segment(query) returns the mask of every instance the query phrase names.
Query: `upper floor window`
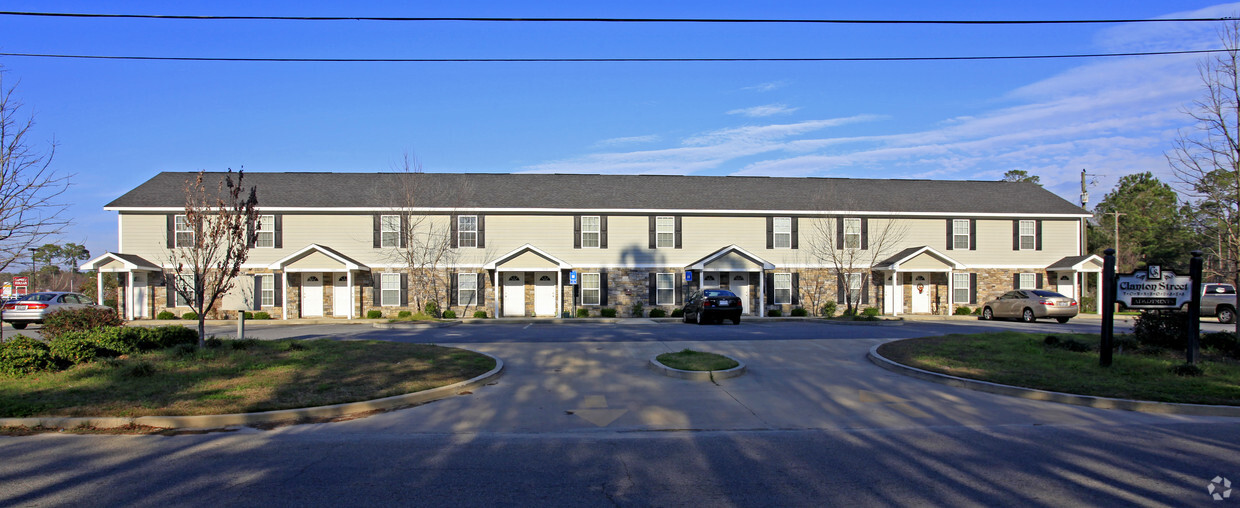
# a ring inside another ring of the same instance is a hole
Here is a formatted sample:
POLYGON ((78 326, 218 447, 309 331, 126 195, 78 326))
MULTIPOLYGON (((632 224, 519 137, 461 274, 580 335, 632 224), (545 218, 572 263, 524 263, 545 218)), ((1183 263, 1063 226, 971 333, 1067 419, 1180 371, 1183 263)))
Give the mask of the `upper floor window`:
POLYGON ((673 248, 675 245, 675 217, 671 216, 656 216, 656 248, 673 248))
POLYGON ((255 246, 262 248, 270 248, 275 246, 275 215, 260 215, 257 219, 255 227, 256 231, 255 246))
POLYGON ((1037 240, 1036 237, 1036 221, 1032 220, 1021 220, 1019 223, 1019 250, 1032 250, 1036 249, 1037 240))
POLYGON ((458 246, 462 248, 472 248, 477 247, 478 237, 478 217, 475 215, 463 215, 458 217, 458 246))
POLYGON ((380 246, 385 248, 390 247, 399 247, 400 241, 400 215, 382 215, 380 219, 380 246))
POLYGON ((844 243, 844 247, 850 249, 859 249, 862 245, 862 223, 860 218, 844 218, 844 233, 843 237, 844 243))
POLYGON ((970 221, 967 219, 954 219, 953 225, 952 245, 954 249, 966 250, 970 248, 970 221))
POLYGON ((189 223, 186 215, 176 215, 174 218, 174 235, 175 247, 192 247, 194 243, 195 234, 194 230, 189 223))
POLYGON ((791 217, 774 217, 773 222, 773 244, 774 248, 791 248, 792 244, 792 221, 791 217))
POLYGON ((585 248, 596 248, 600 247, 601 228, 600 227, 600 216, 581 216, 581 246, 585 248))

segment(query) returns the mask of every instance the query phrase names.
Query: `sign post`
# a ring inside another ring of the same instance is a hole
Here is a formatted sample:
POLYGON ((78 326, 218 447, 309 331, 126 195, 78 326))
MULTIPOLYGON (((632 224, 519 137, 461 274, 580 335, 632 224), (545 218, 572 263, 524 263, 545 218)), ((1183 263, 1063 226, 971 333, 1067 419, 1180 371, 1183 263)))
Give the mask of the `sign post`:
POLYGON ((1195 365, 1199 359, 1200 304, 1202 295, 1201 283, 1202 279, 1203 264, 1202 251, 1192 251, 1193 256, 1190 262, 1191 292, 1192 290, 1191 301, 1188 311, 1187 344, 1187 363, 1195 365))
POLYGON ((1100 357, 1100 366, 1109 367, 1112 362, 1114 308, 1116 299, 1115 268, 1115 249, 1108 248, 1104 252, 1104 259, 1102 297, 1101 307, 1102 311, 1100 357))

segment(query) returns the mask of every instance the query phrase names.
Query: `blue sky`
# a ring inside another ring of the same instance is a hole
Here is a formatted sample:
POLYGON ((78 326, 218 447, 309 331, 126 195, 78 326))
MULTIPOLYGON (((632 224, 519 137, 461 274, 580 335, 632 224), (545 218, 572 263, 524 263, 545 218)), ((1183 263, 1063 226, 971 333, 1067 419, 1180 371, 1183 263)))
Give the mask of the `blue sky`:
MULTIPOLYGON (((947 62, 707 63, 326 63, 152 62, 0 57, 8 85, 20 81, 18 94, 37 121, 35 139, 58 142, 54 168, 75 175, 67 199, 76 222, 63 240, 85 243, 95 255, 116 248, 116 215, 101 206, 161 171, 244 169, 248 171, 386 171, 396 169, 405 152, 414 154, 427 172, 555 172, 961 179, 997 179, 1014 168, 1040 176, 1045 186, 1075 203, 1082 168, 1092 174, 1091 205, 1125 175, 1146 170, 1172 182, 1164 155, 1188 120, 1181 110, 1200 92, 1195 55, 1125 58, 947 62)), ((1039 26, 569 24, 440 22, 98 20, 0 16, 0 52, 166 56, 363 58, 880 57, 1055 54, 1202 49, 1218 48, 1216 25, 1203 23, 1051 25, 1039 26)), ((3 10, 200 15, 803 18, 862 19, 1094 19, 1234 16, 1240 4, 1186 1, 890 2, 370 2, 360 5, 320 2, 5 2, 3 10)))

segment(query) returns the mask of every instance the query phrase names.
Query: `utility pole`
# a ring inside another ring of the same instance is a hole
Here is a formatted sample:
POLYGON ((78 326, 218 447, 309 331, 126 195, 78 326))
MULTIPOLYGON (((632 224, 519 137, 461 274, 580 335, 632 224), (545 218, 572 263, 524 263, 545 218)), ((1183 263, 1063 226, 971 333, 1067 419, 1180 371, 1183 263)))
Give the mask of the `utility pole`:
POLYGON ((1087 205, 1089 197, 1087 189, 1087 181, 1086 183, 1087 175, 1086 170, 1082 168, 1081 175, 1081 196, 1080 194, 1081 206, 1083 208, 1087 208, 1086 204, 1087 205))
POLYGON ((1119 216, 1126 215, 1126 213, 1114 212, 1107 213, 1114 215, 1114 227, 1115 249, 1117 254, 1119 251, 1119 245, 1118 224, 1118 220, 1119 216))

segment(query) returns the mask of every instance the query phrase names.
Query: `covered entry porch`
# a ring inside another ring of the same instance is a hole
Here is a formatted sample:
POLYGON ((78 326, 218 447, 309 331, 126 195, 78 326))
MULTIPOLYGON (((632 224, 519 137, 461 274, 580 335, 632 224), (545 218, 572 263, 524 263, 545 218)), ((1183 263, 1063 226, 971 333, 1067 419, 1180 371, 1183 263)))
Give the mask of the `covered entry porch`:
MULTIPOLYGON (((883 296, 883 313, 892 316, 904 313, 925 314, 941 313, 941 309, 952 309, 955 302, 953 298, 956 286, 962 283, 970 283, 963 280, 957 281, 953 272, 964 269, 964 265, 928 246, 920 246, 906 249, 877 264, 873 269, 880 277, 883 296)), ((976 278, 970 274, 960 274, 970 276, 969 281, 975 285, 976 278)), ((970 294, 977 294, 971 289, 970 294)))
MULTIPOLYGON (((331 316, 352 319, 360 315, 361 295, 357 282, 357 273, 371 270, 370 268, 330 248, 315 244, 310 244, 304 248, 271 264, 268 268, 279 278, 280 301, 285 303, 281 319, 331 316), (293 300, 289 299, 290 283, 298 291, 293 300)), ((260 298, 264 287, 255 287, 256 300, 260 298)))
POLYGON ((1096 255, 1083 255, 1066 257, 1050 265, 1046 270, 1054 282, 1046 287, 1080 302, 1086 294, 1089 287, 1088 282, 1088 274, 1094 274, 1093 297, 1097 301, 1097 296, 1102 294, 1102 281, 1103 259, 1096 255))
POLYGON ((115 273, 118 277, 118 294, 117 303, 121 308, 121 314, 126 320, 143 319, 153 317, 155 297, 152 292, 155 286, 163 285, 163 276, 161 267, 137 255, 107 252, 86 262, 78 267, 84 271, 96 271, 97 304, 104 305, 105 297, 103 278, 105 273, 115 273))
POLYGON ((767 297, 768 290, 767 271, 775 269, 775 265, 735 245, 729 245, 687 266, 686 269, 692 273, 696 284, 690 284, 690 293, 698 288, 703 289, 718 288, 730 290, 740 298, 744 307, 742 314, 765 317, 767 304, 772 302, 767 297))
POLYGON ((493 315, 499 317, 560 317, 563 311, 563 285, 564 272, 572 268, 570 264, 530 244, 524 245, 483 265, 485 269, 492 273, 494 288, 492 305, 493 315))

